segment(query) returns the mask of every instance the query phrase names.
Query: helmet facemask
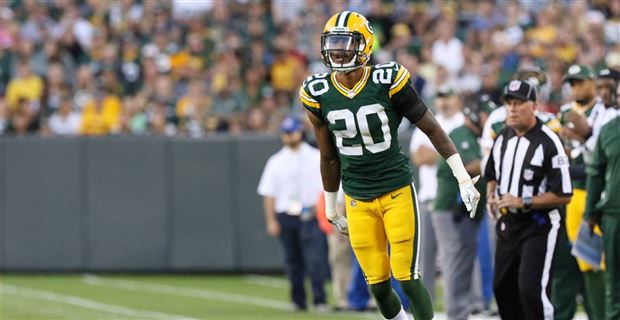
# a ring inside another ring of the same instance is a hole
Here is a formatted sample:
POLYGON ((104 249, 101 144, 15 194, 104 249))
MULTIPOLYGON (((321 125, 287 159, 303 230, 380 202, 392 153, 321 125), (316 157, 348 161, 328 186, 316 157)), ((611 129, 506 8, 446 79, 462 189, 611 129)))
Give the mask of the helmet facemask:
POLYGON ((336 71, 349 72, 364 66, 368 60, 368 56, 363 52, 366 45, 363 35, 357 32, 351 32, 346 31, 342 32, 326 32, 321 35, 321 54, 325 65, 331 69, 336 71))

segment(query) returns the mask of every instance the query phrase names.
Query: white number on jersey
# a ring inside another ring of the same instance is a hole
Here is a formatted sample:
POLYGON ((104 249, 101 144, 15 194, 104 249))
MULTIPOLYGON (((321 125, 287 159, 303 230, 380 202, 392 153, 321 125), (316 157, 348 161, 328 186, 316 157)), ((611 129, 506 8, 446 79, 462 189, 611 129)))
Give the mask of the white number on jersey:
POLYGON ((350 110, 346 109, 331 111, 326 115, 328 120, 332 125, 338 120, 345 120, 345 129, 341 130, 334 130, 333 132, 336 138, 336 144, 341 154, 345 155, 354 156, 362 155, 363 151, 362 146, 358 144, 350 146, 343 146, 343 138, 354 138, 359 134, 361 134, 364 148, 372 153, 378 153, 387 150, 391 145, 391 135, 387 115, 383 106, 379 104, 361 106, 355 116, 350 110), (383 136, 383 141, 378 143, 373 140, 368 123, 367 117, 372 114, 376 114, 381 122, 381 128, 383 136), (355 118, 360 127, 358 128, 355 123, 355 118))
POLYGON ((316 97, 326 93, 329 89, 328 81, 325 78, 330 74, 326 73, 318 73, 320 74, 311 75, 305 80, 303 85, 308 87, 311 94, 316 97))

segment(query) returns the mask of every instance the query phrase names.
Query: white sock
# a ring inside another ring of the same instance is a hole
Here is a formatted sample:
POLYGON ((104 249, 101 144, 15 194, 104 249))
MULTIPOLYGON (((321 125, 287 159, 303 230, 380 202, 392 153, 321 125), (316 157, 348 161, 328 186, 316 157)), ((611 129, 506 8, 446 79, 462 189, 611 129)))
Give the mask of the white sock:
POLYGON ((390 319, 385 319, 388 320, 409 320, 409 318, 403 308, 401 307, 400 311, 399 312, 395 317, 390 319))

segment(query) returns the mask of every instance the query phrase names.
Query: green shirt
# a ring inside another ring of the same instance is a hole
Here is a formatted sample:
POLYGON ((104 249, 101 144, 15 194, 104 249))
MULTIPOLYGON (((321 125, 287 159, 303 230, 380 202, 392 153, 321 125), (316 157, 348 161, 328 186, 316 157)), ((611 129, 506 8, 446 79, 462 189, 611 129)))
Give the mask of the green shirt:
MULTIPOLYGON (((460 193, 458 183, 454 177, 450 168, 444 158, 438 159, 437 180, 437 193, 434 206, 436 210, 448 211, 461 210, 465 213, 465 208, 460 199, 460 193)), ((463 162, 466 165, 474 161, 483 159, 480 147, 478 143, 476 134, 469 128, 464 125, 451 131, 449 136, 454 143, 463 162)), ((477 188, 481 195, 481 200, 477 207, 476 216, 476 220, 483 217, 485 204, 483 199, 485 199, 485 190, 483 181, 478 181, 477 188)))
POLYGON ((602 127, 598 137, 595 149, 592 156, 592 161, 587 167, 587 183, 586 218, 591 216, 604 214, 620 216, 620 117, 617 117, 602 127))
MULTIPOLYGON (((570 112, 574 111, 582 114, 587 118, 591 125, 594 114, 593 112, 597 106, 596 104, 589 108, 584 110, 580 111, 578 105, 574 102, 562 106, 560 112, 560 116, 559 116, 561 125, 564 126, 568 124, 567 116, 570 112)), ((574 168, 577 167, 581 167, 585 165, 585 161, 583 153, 584 147, 583 143, 576 141, 570 141, 571 149, 569 154, 570 162, 570 166, 574 168)), ((583 179, 578 179, 572 178, 571 182, 574 189, 586 190, 586 181, 583 179)))
POLYGON ((341 168, 341 177, 344 192, 354 198, 364 200, 371 199, 412 183, 412 170, 409 159, 401 150, 398 139, 398 129, 404 114, 424 114, 426 107, 410 84, 410 74, 405 68, 394 62, 390 62, 370 67, 363 67, 363 75, 359 82, 350 90, 341 85, 335 77, 335 73, 314 74, 305 80, 300 90, 300 99, 305 108, 326 123, 338 150, 341 168))

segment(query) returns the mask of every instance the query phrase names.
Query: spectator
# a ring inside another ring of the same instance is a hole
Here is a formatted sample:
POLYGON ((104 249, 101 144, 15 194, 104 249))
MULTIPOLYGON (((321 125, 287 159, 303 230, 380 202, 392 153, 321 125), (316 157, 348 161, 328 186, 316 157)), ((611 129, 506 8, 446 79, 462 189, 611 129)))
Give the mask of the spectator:
POLYGON ((38 105, 35 107, 38 111, 39 106, 39 102, 42 96, 43 90, 43 82, 41 78, 33 73, 27 60, 23 60, 19 62, 17 69, 17 76, 8 82, 6 94, 6 98, 9 109, 15 111, 20 107, 19 100, 24 99, 30 103, 38 105))
POLYGON ((93 100, 89 101, 85 106, 82 115, 82 119, 80 129, 80 133, 84 135, 105 135, 119 132, 120 128, 121 104, 119 98, 113 95, 107 94, 100 90, 96 94, 93 100))
POLYGON ((57 109, 52 115, 49 119, 48 127, 51 133, 56 135, 71 136, 77 135, 80 133, 81 119, 80 114, 73 110, 72 101, 68 98, 62 98, 60 105, 57 109))
POLYGON ((433 43, 432 50, 433 62, 445 68, 451 76, 455 76, 462 68, 464 64, 463 47, 462 41, 455 37, 455 23, 453 20, 445 19, 436 24, 439 36, 437 40, 433 43))

